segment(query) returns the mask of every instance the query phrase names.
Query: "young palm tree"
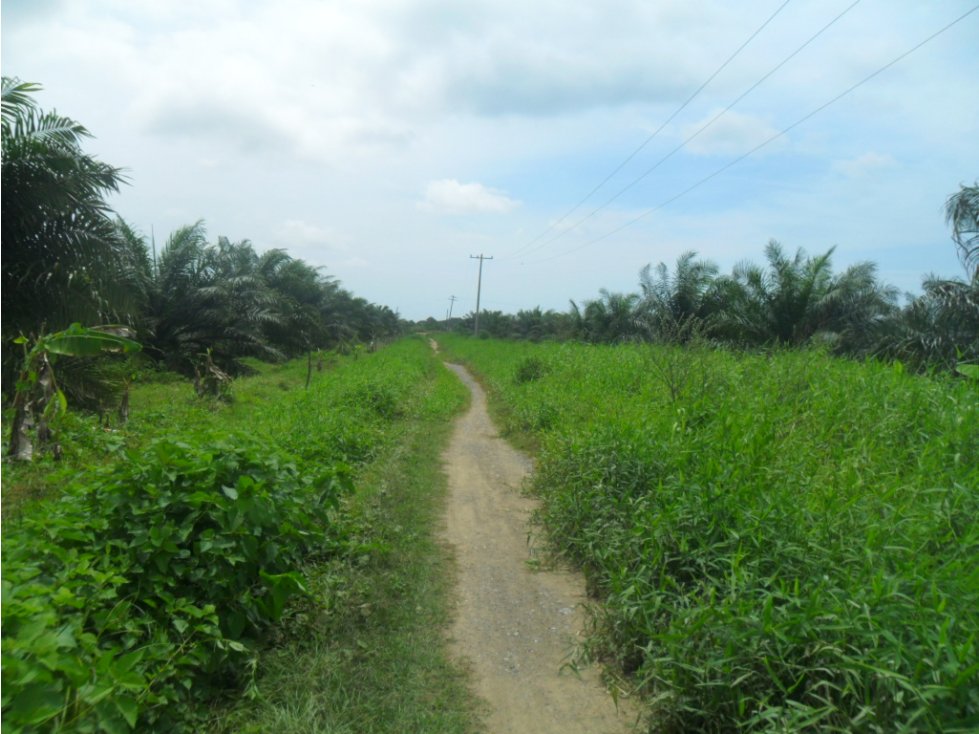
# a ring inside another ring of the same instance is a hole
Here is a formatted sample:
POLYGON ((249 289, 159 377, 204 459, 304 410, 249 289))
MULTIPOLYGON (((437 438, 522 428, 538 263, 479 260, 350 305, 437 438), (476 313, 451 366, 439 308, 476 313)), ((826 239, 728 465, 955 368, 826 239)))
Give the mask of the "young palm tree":
POLYGON ((715 299, 722 302, 716 332, 720 336, 750 344, 801 345, 820 332, 841 349, 868 347, 876 324, 893 312, 897 296, 896 290, 877 283, 874 264, 864 263, 852 267, 839 276, 833 275, 831 258, 834 248, 819 256, 807 257, 801 249, 790 259, 777 241, 771 240, 766 248, 767 269, 746 262, 736 266, 731 276, 718 279, 715 299))
POLYGON ((610 292, 604 288, 600 290, 601 299, 587 301, 583 311, 580 315, 584 338, 591 342, 608 343, 636 338, 640 332, 640 320, 637 312, 640 296, 634 293, 626 294, 610 292))
POLYGON ((703 323, 710 315, 711 303, 708 297, 712 283, 718 272, 718 265, 706 260, 696 260, 696 253, 688 250, 677 258, 674 273, 670 273, 665 263, 658 263, 654 275, 650 265, 645 266, 640 273, 640 285, 642 292, 642 300, 638 308, 653 337, 663 340, 685 342, 696 329, 696 322, 703 323))

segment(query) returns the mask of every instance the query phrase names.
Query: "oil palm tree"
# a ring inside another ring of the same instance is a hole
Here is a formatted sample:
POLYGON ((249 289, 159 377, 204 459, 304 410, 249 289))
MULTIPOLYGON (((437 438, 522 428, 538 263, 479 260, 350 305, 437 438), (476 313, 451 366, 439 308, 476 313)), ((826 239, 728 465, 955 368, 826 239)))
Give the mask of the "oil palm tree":
POLYGON ((979 278, 979 183, 972 186, 961 186, 959 191, 949 197, 946 202, 945 208, 946 222, 952 226, 952 237, 959 250, 960 259, 967 271, 967 277, 974 282, 979 278))
POLYGON ((611 292, 604 288, 599 290, 601 298, 587 301, 581 311, 573 301, 571 309, 575 312, 580 336, 590 342, 609 343, 636 338, 641 330, 637 310, 641 297, 634 293, 627 294, 611 292))
POLYGON ((289 256, 284 250, 272 249, 259 256, 258 271, 266 284, 276 295, 279 319, 265 324, 265 337, 288 356, 295 356, 327 345, 328 331, 321 316, 321 309, 328 294, 332 289, 332 278, 323 274, 320 269, 289 256))
POLYGON ((640 271, 640 283, 642 298, 638 308, 651 336, 660 340, 686 342, 695 330, 698 322, 704 322, 710 315, 712 304, 708 297, 712 283, 718 272, 718 266, 711 261, 697 260, 695 252, 689 251, 679 255, 672 274, 665 263, 659 263, 654 270, 648 264, 640 271))
POLYGON ((208 245, 204 223, 200 221, 192 225, 183 227, 171 234, 160 256, 147 307, 148 336, 147 352, 173 369, 189 374, 202 355, 208 354, 221 369, 234 372, 240 369, 239 358, 245 356, 277 358, 282 354, 264 337, 263 328, 280 320, 276 296, 266 285, 258 268, 258 258, 248 242, 233 243, 222 237, 216 246, 208 245))
POLYGON ((945 208, 946 220, 952 227, 952 238, 958 248, 961 261, 966 270, 966 280, 929 275, 922 281, 923 294, 909 302, 893 325, 893 332, 880 348, 883 353, 900 358, 920 368, 935 366, 945 369, 961 369, 964 363, 979 364, 979 185, 965 186, 947 199, 945 208))
POLYGON ((130 289, 117 277, 121 254, 127 249, 104 197, 117 190, 123 180, 121 171, 86 154, 81 146, 90 133, 78 122, 53 112, 41 112, 32 97, 41 87, 3 76, 2 97, 2 297, 5 377, 16 352, 8 347, 14 337, 58 330, 76 321, 95 323, 128 319, 138 308, 130 289))
POLYGON ((819 333, 826 337, 840 350, 863 348, 870 342, 874 326, 896 309, 897 290, 877 282, 874 264, 864 263, 852 267, 840 275, 833 275, 831 258, 835 247, 820 255, 808 258, 800 248, 792 257, 787 256, 778 242, 772 239, 766 247, 767 268, 744 262, 737 265, 730 276, 718 279, 714 297, 721 305, 715 330, 718 335, 746 344, 802 345, 819 333))

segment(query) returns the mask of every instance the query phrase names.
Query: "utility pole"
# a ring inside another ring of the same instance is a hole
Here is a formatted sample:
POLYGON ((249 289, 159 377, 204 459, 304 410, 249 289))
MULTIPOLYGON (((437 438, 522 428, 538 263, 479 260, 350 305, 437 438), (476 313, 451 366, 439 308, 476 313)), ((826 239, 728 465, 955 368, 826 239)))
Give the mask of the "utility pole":
POLYGON ((457 299, 457 297, 453 295, 449 297, 450 305, 447 313, 446 324, 446 331, 450 330, 450 325, 454 303, 457 299))
POLYGON ((470 259, 477 259, 480 261, 479 266, 479 273, 477 291, 477 299, 474 330, 474 335, 478 338, 479 332, 479 320, 480 308, 481 286, 481 281, 483 262, 485 260, 492 260, 493 256, 485 256, 481 254, 478 256, 470 256, 470 259))

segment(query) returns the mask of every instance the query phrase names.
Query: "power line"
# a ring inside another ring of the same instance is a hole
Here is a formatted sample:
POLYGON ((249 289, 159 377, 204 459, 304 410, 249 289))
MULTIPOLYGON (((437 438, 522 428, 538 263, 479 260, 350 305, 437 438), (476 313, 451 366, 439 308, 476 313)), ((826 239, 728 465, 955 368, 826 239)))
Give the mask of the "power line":
POLYGON ((688 144, 703 133, 741 101, 801 52, 863 0, 855 0, 851 4, 810 37, 801 45, 777 64, 723 109, 712 117, 709 121, 663 156, 654 164, 639 176, 634 179, 599 206, 594 209, 570 227, 560 232, 529 252, 537 250, 555 241, 579 226, 599 212, 606 208, 625 193, 647 177, 688 144))
POLYGON ((539 235, 508 256, 511 257, 525 250, 545 236, 579 208, 609 181, 616 174, 624 167, 639 153, 681 112, 748 46, 751 41, 756 38, 792 0, 786 0, 708 77, 708 78, 650 135, 584 197, 556 221, 549 226, 539 235))
POLYGON ((546 262, 574 253, 614 235, 653 213, 665 207, 721 174, 792 130, 893 66, 957 24, 979 9, 978 4, 943 27, 845 90, 748 151, 696 182, 679 193, 601 236, 590 240, 570 250, 536 261, 538 263, 546 262))

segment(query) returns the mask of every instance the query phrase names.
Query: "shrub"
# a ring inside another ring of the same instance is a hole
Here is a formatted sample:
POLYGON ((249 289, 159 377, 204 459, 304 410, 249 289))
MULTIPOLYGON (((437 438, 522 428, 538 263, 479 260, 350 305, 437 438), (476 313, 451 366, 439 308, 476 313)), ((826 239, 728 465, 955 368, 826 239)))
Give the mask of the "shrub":
POLYGON ((518 385, 538 380, 545 376, 550 370, 548 364, 539 358, 535 357, 524 357, 514 371, 514 382, 518 385))
POLYGON ((173 441, 158 441, 141 457, 96 475, 93 481, 68 487, 64 495, 29 517, 5 535, 3 553, 3 709, 5 730, 80 731, 173 731, 185 724, 187 704, 232 681, 248 660, 250 644, 264 627, 280 619, 288 598, 305 590, 298 566, 308 554, 329 549, 331 514, 350 482, 342 465, 314 477, 299 472, 288 459, 250 444, 221 443, 199 449, 173 441))

